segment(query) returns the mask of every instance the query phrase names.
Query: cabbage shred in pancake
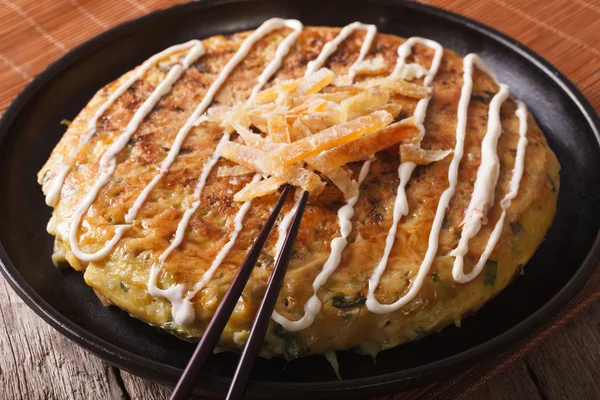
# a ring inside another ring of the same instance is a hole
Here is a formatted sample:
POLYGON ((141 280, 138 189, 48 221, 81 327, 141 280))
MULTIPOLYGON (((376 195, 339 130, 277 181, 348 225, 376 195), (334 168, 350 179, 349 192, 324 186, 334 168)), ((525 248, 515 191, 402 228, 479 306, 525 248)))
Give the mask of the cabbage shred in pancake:
MULTIPOLYGON (((554 217, 559 183, 559 165, 533 118, 525 114, 527 147, 517 197, 505 203, 518 159, 521 121, 517 115, 518 103, 510 96, 501 104, 497 148, 499 171, 489 208, 479 220, 483 226, 470 241, 464 260, 466 274, 477 264, 500 218, 498 241, 479 275, 467 283, 458 283, 452 273, 455 257, 449 254, 458 246, 476 185, 478 172, 487 151, 481 146, 488 131, 489 112, 501 87, 481 68, 474 68, 472 94, 468 99, 463 156, 459 164, 455 190, 441 223, 438 248, 415 297, 394 311, 373 313, 367 303, 369 280, 383 257, 400 184, 398 168, 414 154, 441 152, 438 161, 416 162, 405 188, 407 211, 399 220, 387 263, 373 295, 379 304, 392 304, 407 294, 414 285, 428 250, 434 220, 442 194, 449 186, 449 169, 455 154, 459 102, 463 85, 463 58, 445 49, 431 86, 431 96, 422 126, 424 135, 375 153, 359 189, 347 241, 336 268, 316 292, 322 308, 310 325, 296 331, 290 324, 273 322, 262 348, 263 357, 282 354, 289 358, 332 350, 356 348, 372 353, 420 338, 472 314, 504 288, 519 274, 542 240, 554 217)), ((155 63, 104 111, 88 141, 80 141, 89 131, 89 121, 110 96, 136 72, 132 71, 100 90, 75 119, 38 175, 46 194, 66 164, 70 166, 47 230, 56 237, 53 261, 84 272, 85 280, 106 304, 114 304, 138 318, 186 339, 200 337, 277 199, 277 191, 252 199, 237 237, 208 282, 191 299, 195 319, 180 325, 173 318, 171 301, 148 293, 150 273, 156 265, 157 289, 189 291, 203 278, 235 230, 235 218, 243 203, 234 200, 234 196, 253 180, 253 170, 237 176, 219 176, 218 172, 239 164, 217 157, 198 198, 198 183, 227 129, 216 119, 206 118, 191 128, 167 171, 150 190, 131 223, 106 257, 88 262, 76 257, 69 242, 73 216, 106 168, 101 157, 117 141, 140 108, 176 65, 183 65, 190 47, 172 52, 155 63), (179 237, 181 241, 164 260, 158 260, 178 237, 177 226, 193 206, 188 223, 179 237)), ((149 111, 114 158, 114 171, 82 216, 76 239, 82 252, 93 253, 102 248, 126 222, 128 212, 168 156, 178 133, 200 104, 225 66, 252 32, 203 39, 204 54, 198 56, 149 111)), ((326 185, 318 196, 310 196, 276 309, 281 318, 296 322, 305 315, 304 305, 313 295, 313 283, 330 256, 332 240, 341 235, 337 212, 349 200, 325 175, 315 172, 326 185)), ((403 38, 377 33, 365 53, 363 45, 370 31, 355 28, 322 63, 340 79, 330 86, 365 86, 394 72, 403 38), (349 69, 363 53, 353 84, 347 81, 349 69)), ((276 55, 278 46, 294 31, 290 26, 268 32, 257 40, 219 88, 208 109, 236 106, 246 102, 262 73, 276 55)), ((243 346, 271 272, 276 251, 277 232, 272 233, 222 337, 221 345, 233 349, 243 346)), ((267 89, 291 79, 299 79, 323 51, 324 45, 339 36, 340 28, 304 27, 294 39, 274 76, 264 85, 267 89)), ((407 56, 403 79, 423 87, 436 51, 418 42, 407 56)), ((395 121, 412 117, 420 99, 394 93, 389 101, 402 107, 395 121)), ((356 182, 363 160, 346 164, 356 182)), ((231 143, 245 144, 239 134, 231 130, 231 143)), ((278 221, 294 206, 294 199, 289 198, 278 221)))

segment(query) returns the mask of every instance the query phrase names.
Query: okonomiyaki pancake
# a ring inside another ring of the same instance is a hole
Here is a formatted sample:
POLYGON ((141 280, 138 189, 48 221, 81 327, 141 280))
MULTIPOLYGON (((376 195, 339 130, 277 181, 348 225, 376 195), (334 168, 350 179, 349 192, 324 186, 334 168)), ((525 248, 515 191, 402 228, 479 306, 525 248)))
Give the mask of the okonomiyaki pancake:
MULTIPOLYGON (((286 183, 311 192, 293 254, 261 355, 295 357, 353 348, 371 354, 433 333, 475 312, 516 278, 542 241, 554 218, 559 187, 559 164, 532 116, 474 53, 463 58, 427 38, 406 39, 378 32, 374 26, 355 23, 343 28, 303 27, 299 21, 272 19, 253 31, 189 42, 169 48, 100 90, 73 121, 37 177, 54 211, 47 231, 56 237, 52 262, 79 270, 104 303, 116 305, 133 316, 182 338, 199 339, 286 183)), ((297 201, 290 195, 219 343, 232 350, 242 348, 262 297, 297 201)))

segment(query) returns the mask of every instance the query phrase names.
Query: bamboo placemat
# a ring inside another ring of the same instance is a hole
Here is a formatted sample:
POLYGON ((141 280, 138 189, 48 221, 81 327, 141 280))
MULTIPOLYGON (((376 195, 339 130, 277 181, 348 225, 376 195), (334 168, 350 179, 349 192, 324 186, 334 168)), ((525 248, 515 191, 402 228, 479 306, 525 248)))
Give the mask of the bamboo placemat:
MULTIPOLYGON (((75 46, 113 26, 155 10, 183 2, 174 0, 0 0, 0 65, 4 65, 0 72, 0 113, 4 110, 27 83, 50 64, 75 46)), ((515 38, 539 53, 575 82, 596 109, 600 109, 600 2, 596 0, 531 0, 527 2, 516 0, 431 0, 423 2, 462 14, 491 26, 515 38)), ((418 399, 458 400, 477 389, 482 384, 514 361, 520 358, 546 337, 600 297, 600 269, 593 277, 581 293, 547 324, 520 342, 459 377, 420 389, 384 397, 379 400, 411 400, 418 399)))

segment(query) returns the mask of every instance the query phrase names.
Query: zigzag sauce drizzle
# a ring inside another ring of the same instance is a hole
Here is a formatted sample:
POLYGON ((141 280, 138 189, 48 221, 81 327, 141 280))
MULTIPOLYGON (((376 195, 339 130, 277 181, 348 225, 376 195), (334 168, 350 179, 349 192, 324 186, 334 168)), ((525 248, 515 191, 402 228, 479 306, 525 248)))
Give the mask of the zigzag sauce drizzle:
MULTIPOLYGON (((234 229, 229 236, 229 240, 221 249, 209 268, 203 275, 200 281, 195 284, 193 289, 189 291, 183 300, 187 318, 191 320, 189 316, 193 311, 191 301, 196 294, 208 283, 229 252, 233 247, 238 236, 243 227, 242 222, 251 205, 251 200, 246 200, 239 209, 234 218, 234 229)), ((280 68, 284 57, 287 55, 291 47, 295 42, 299 33, 303 30, 303 25, 298 21, 290 20, 286 26, 294 30, 277 46, 275 56, 263 71, 258 79, 258 83, 255 85, 247 102, 250 103, 275 72, 280 68)), ((262 178, 261 174, 256 174, 253 178, 252 182, 257 182, 262 178)), ((215 150, 217 156, 219 152, 215 150)))
MULTIPOLYGON (((169 56, 174 53, 194 46, 200 54, 197 55, 200 56, 205 52, 201 42, 197 40, 192 40, 188 42, 170 47, 154 55, 147 60, 138 68, 134 72, 126 81, 122 83, 96 111, 88 123, 88 129, 85 135, 80 138, 78 147, 70 154, 69 158, 73 160, 84 144, 88 143, 92 136, 96 133, 98 121, 115 101, 138 80, 142 78, 148 71, 153 66, 162 59, 169 56)), ((53 207, 57 204, 64 181, 72 166, 72 162, 68 164, 63 164, 49 187, 46 197, 46 204, 53 207)), ((189 56, 195 54, 190 52, 189 56)))
MULTIPOLYGON (((213 262, 201 279, 185 297, 178 307, 174 305, 173 315, 181 313, 180 319, 183 324, 193 322, 193 308, 191 302, 193 298, 206 284, 212 277, 234 244, 242 228, 242 222, 251 204, 250 199, 242 205, 236 214, 234 228, 226 245, 222 248, 213 262)), ((377 31, 375 25, 366 25, 356 22, 343 28, 335 39, 325 45, 316 60, 310 62, 305 73, 305 77, 318 70, 331 54, 336 50, 340 43, 356 29, 362 29, 367 31, 359 56, 349 70, 349 75, 353 80, 356 67, 364 58, 368 52, 377 31)), ((279 68, 283 58, 288 52, 291 45, 300 31, 296 30, 283 41, 276 51, 276 56, 269 64, 258 79, 259 83, 254 87, 248 102, 252 101, 255 96, 269 79, 279 68)), ((285 215, 281 225, 288 226, 297 207, 297 202, 292 210, 285 215)), ((253 179, 254 183, 260 179, 260 175, 255 175, 253 179)))
MULTIPOLYGON (((314 321, 321 308, 322 304, 317 294, 319 288, 324 284, 340 263, 342 252, 348 243, 348 237, 352 230, 352 218, 355 212, 354 208, 359 198, 359 190, 355 195, 347 199, 346 204, 338 210, 338 219, 340 227, 340 236, 335 238, 331 242, 331 252, 321 271, 312 283, 313 290, 313 294, 304 306, 305 315, 300 319, 293 321, 289 320, 281 315, 277 311, 273 311, 272 319, 290 331, 298 331, 309 327, 314 321)), ((368 174, 372 160, 367 160, 363 164, 359 173, 358 185, 360 186, 368 174)), ((289 228, 289 222, 293 218, 289 218, 289 221, 282 221, 282 225, 285 230, 278 236, 277 256, 283 244, 279 243, 281 238, 285 239, 285 234, 289 228)), ((293 209, 294 213, 288 213, 287 217, 289 215, 293 216, 298 205, 297 201, 293 209)))
POLYGON ((115 226, 115 232, 113 238, 105 244, 105 246, 94 253, 88 253, 81 250, 78 243, 77 235, 83 214, 87 211, 96 198, 100 189, 108 183, 116 168, 116 157, 126 146, 131 137, 145 118, 163 96, 170 92, 173 85, 193 62, 205 52, 201 42, 197 41, 185 58, 182 63, 174 66, 170 69, 167 75, 159 84, 136 112, 119 137, 106 150, 100 160, 101 175, 94 183, 92 187, 77 207, 72 217, 69 235, 69 244, 74 255, 82 261, 93 261, 106 257, 130 225, 121 225, 115 226))
POLYGON ((463 271, 464 263, 464 257, 467 253, 469 240, 475 236, 487 221, 486 215, 494 200, 494 194, 500 171, 500 165, 497 153, 497 144, 501 133, 500 114, 500 109, 503 103, 508 97, 510 93, 507 85, 500 83, 491 70, 477 57, 476 61, 478 68, 492 78, 495 84, 499 86, 499 91, 490 102, 489 108, 487 132, 482 142, 481 155, 481 162, 478 169, 472 195, 465 216, 459 245, 449 254, 455 257, 452 273, 455 281, 461 283, 466 283, 472 280, 479 274, 480 270, 474 269, 466 276, 463 271))
POLYGON ((523 102, 517 101, 517 109, 516 114, 519 120, 519 140, 517 146, 517 152, 515 157, 515 161, 509 186, 509 191, 500 202, 502 212, 489 238, 483 253, 470 273, 459 275, 460 280, 453 277, 458 282, 465 283, 470 281, 476 277, 482 270, 495 247, 501 235, 508 208, 510 207, 512 200, 516 198, 524 170, 524 164, 526 149, 528 142, 526 135, 528 127, 527 122, 527 108, 523 102))
MULTIPOLYGON (((375 298, 374 293, 387 266, 389 256, 395 242, 395 238, 399 222, 402 217, 408 214, 409 209, 405 188, 416 166, 414 162, 402 162, 398 169, 398 173, 400 180, 394 206, 392 223, 387 236, 383 255, 369 280, 369 288, 366 302, 366 306, 370 311, 381 314, 382 310, 391 308, 390 305, 382 305, 375 298)), ((414 45, 419 44, 426 46, 435 50, 431 67, 424 80, 424 86, 430 87, 437 73, 443 54, 443 47, 438 43, 430 40, 417 37, 411 37, 398 48, 398 62, 394 74, 400 74, 405 67, 407 58, 410 54, 414 45)), ((425 133, 424 122, 428 106, 432 97, 432 93, 428 96, 418 101, 414 114, 420 133, 421 138, 425 133)), ((393 306, 401 307, 406 300, 400 299, 393 306)), ((417 288, 412 296, 419 290, 417 288)), ((412 297, 407 295, 406 298, 412 297)))
MULTIPOLYGON (((183 218, 179 222, 175 236, 170 245, 159 257, 159 265, 152 266, 148 284, 148 290, 151 295, 163 297, 170 301, 172 305, 172 313, 174 321, 180 325, 189 325, 195 318, 195 314, 191 300, 200 289, 210 280, 233 245, 242 227, 241 223, 245 214, 250 206, 250 202, 246 202, 241 207, 234 220, 234 229, 227 244, 223 247, 209 268, 203 275, 201 279, 189 293, 185 294, 185 287, 181 284, 175 284, 166 289, 157 288, 157 281, 158 273, 170 253, 182 243, 185 232, 190 219, 200 205, 200 197, 209 174, 219 158, 220 150, 225 143, 229 141, 230 134, 225 132, 215 150, 203 167, 203 171, 194 191, 194 202, 185 210, 183 218)), ((262 24, 259 28, 246 38, 239 49, 228 62, 210 88, 206 96, 185 125, 189 125, 188 131, 209 105, 213 97, 232 71, 247 54, 255 43, 273 30, 288 27, 294 31, 285 38, 276 50, 275 58, 268 65, 259 78, 259 82, 254 89, 262 87, 277 70, 303 26, 299 21, 274 18, 262 24)), ((254 182, 260 177, 255 176, 254 182)))
POLYGON ((357 29, 365 30, 366 34, 357 60, 352 64, 348 71, 348 76, 352 82, 356 74, 356 69, 367 54, 377 33, 377 29, 375 25, 368 25, 357 22, 353 22, 343 28, 335 38, 325 44, 317 58, 307 64, 307 68, 305 72, 305 77, 315 72, 320 69, 330 56, 336 51, 340 44, 352 34, 357 29))
MULTIPOLYGON (((438 250, 439 235, 442 227, 444 217, 449 204, 456 190, 458 179, 458 168, 464 152, 464 145, 466 133, 467 112, 472 92, 473 82, 473 68, 475 63, 483 72, 490 73, 489 70, 476 54, 469 54, 463 60, 463 83, 458 108, 455 149, 448 172, 449 187, 442 194, 439 201, 429 237, 427 251, 417 274, 408 292, 396 302, 389 304, 381 304, 374 298, 374 291, 379 280, 373 280, 373 286, 369 281, 369 296, 366 303, 368 309, 374 313, 381 314, 395 311, 409 302, 414 298, 420 289, 424 279, 429 270, 438 250)), ((505 85, 501 85, 500 90, 493 98, 490 104, 487 136, 494 135, 496 114, 499 114, 502 101, 507 95, 505 85)), ((491 179, 491 176, 478 176, 478 179, 491 179)), ((482 166, 488 162, 482 159, 482 166)), ((482 158, 488 153, 482 152, 482 158)))
MULTIPOLYGON (((379 314, 395 311, 412 300, 418 292, 437 252, 442 222, 457 185, 459 165, 464 152, 467 112, 472 91, 474 65, 493 79, 500 89, 490 102, 487 131, 482 143, 482 155, 471 199, 463 222, 464 226, 459 244, 450 254, 456 257, 453 268, 453 277, 456 282, 467 283, 479 275, 500 238, 508 209, 518 192, 524 168, 524 160, 527 143, 527 111, 523 102, 518 102, 519 138, 514 166, 508 192, 500 202, 502 213, 495 225, 480 259, 469 274, 463 272, 463 259, 468 250, 468 244, 486 222, 485 216, 492 205, 500 169, 496 145, 501 134, 500 108, 509 95, 508 86, 500 82, 476 54, 468 54, 463 61, 463 84, 459 101, 455 149, 448 173, 449 186, 440 197, 429 238, 428 249, 408 292, 393 304, 381 304, 376 299, 374 293, 386 268, 401 217, 409 213, 405 187, 416 165, 410 161, 401 163, 398 170, 400 182, 394 208, 392 225, 389 230, 383 256, 370 279, 366 307, 372 312, 379 314)), ((100 158, 101 174, 76 209, 72 219, 69 240, 74 255, 84 261, 95 261, 107 257, 133 221, 152 190, 169 170, 189 132, 209 106, 214 96, 234 69, 246 56, 255 43, 273 30, 288 27, 292 30, 276 48, 275 55, 260 75, 247 102, 250 102, 279 68, 303 28, 299 21, 275 18, 267 21, 248 36, 214 81, 201 102, 177 134, 168 154, 154 177, 140 193, 125 216, 125 224, 115 226, 114 236, 96 253, 85 253, 78 246, 77 235, 82 217, 94 201, 102 187, 108 183, 116 168, 116 158, 144 119, 162 97, 169 93, 173 85, 191 64, 204 54, 202 42, 195 40, 169 48, 147 60, 98 108, 88 124, 88 131, 81 138, 72 158, 95 133, 98 120, 119 97, 161 59, 183 49, 191 48, 183 61, 173 67, 136 112, 123 131, 100 158)), ((199 282, 188 292, 182 284, 175 284, 165 289, 157 288, 158 276, 166 259, 182 242, 190 219, 200 205, 200 198, 208 177, 219 159, 220 149, 230 140, 230 134, 225 131, 216 148, 204 165, 193 195, 193 201, 183 214, 171 243, 151 268, 147 289, 151 295, 165 298, 171 302, 174 321, 182 326, 193 322, 195 315, 191 300, 209 281, 235 243, 242 228, 242 223, 251 205, 251 201, 245 201, 236 214, 229 238, 199 282)), ((357 191, 338 212, 340 235, 332 240, 330 256, 313 282, 313 295, 304 305, 305 314, 300 320, 291 321, 274 311, 273 319, 290 331, 299 331, 311 325, 322 307, 317 292, 338 266, 352 228, 351 221, 359 195, 357 191)), ((414 75, 418 77, 425 74, 424 86, 430 87, 439 67, 444 52, 440 44, 427 39, 412 37, 398 48, 398 60, 392 76, 414 75), (430 70, 406 61, 416 43, 432 48, 435 52, 430 70)), ((343 28, 333 40, 325 44, 319 56, 308 64, 305 76, 317 71, 355 29, 367 31, 358 58, 349 69, 346 78, 352 82, 358 66, 367 54, 377 33, 376 27, 355 22, 343 28)), ((52 181, 45 200, 52 206, 57 203, 64 180, 73 164, 64 164, 52 181)), ((296 203, 279 224, 276 254, 280 251, 282 243, 298 204, 300 196, 296 196, 296 203)), ((418 101, 414 115, 421 137, 426 133, 423 125, 431 95, 418 101)), ((359 187, 368 174, 372 159, 363 163, 358 178, 359 187)), ((262 175, 256 174, 252 182, 260 180, 262 175)))
MULTIPOLYGON (((360 196, 358 189, 356 194, 346 200, 346 204, 338 210, 338 218, 340 229, 340 236, 333 239, 330 245, 331 249, 329 256, 313 283, 313 294, 304 306, 305 313, 301 319, 293 321, 286 318, 274 310, 271 318, 290 331, 298 331, 306 328, 312 324, 320 311, 322 304, 317 294, 320 287, 325 284, 330 275, 336 270, 341 260, 342 253, 348 243, 347 239, 352 230, 351 220, 354 214, 354 207, 360 196)), ((359 56, 349 69, 348 78, 351 83, 354 79, 356 68, 363 60, 370 48, 378 29, 373 25, 366 25, 355 22, 343 28, 335 38, 325 44, 317 59, 308 64, 305 76, 317 71, 323 64, 336 50, 341 43, 356 29, 366 30, 365 38, 362 44, 359 56)), ((284 217, 278 227, 278 239, 275 246, 277 259, 286 235, 301 198, 301 190, 296 190, 296 201, 293 207, 284 217)), ((372 159, 364 162, 359 173, 358 188, 368 174, 372 159)))

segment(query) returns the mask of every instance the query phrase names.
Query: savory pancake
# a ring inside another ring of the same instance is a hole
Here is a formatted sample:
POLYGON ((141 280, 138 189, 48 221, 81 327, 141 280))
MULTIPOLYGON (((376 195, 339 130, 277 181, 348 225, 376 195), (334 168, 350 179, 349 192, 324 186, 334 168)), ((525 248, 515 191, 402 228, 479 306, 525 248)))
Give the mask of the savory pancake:
MULTIPOLYGON (((184 338, 200 338, 277 199, 281 184, 289 183, 312 191, 261 356, 284 355, 289 358, 357 347, 372 354, 437 331, 476 311, 519 275, 545 235, 554 217, 559 186, 559 164, 534 119, 474 54, 463 58, 431 41, 419 38, 404 39, 376 32, 375 27, 356 23, 344 28, 304 27, 297 21, 269 20, 255 31, 189 42, 166 50, 100 90, 73 121, 38 176, 53 212, 47 231, 56 237, 53 261, 84 272, 84 278, 106 304, 114 304, 142 320, 184 338), (276 182, 259 196, 241 190, 267 184, 276 182), (377 104, 349 100, 367 92, 377 104), (301 120, 308 132, 297 138, 295 122, 301 120), (275 122, 282 121, 284 136, 274 138, 275 122), (260 116, 272 111, 284 119, 260 116), (246 158, 246 152, 259 155, 259 159, 246 158)), ((232 350, 243 346, 263 295, 295 201, 290 195, 219 344, 232 350)))

